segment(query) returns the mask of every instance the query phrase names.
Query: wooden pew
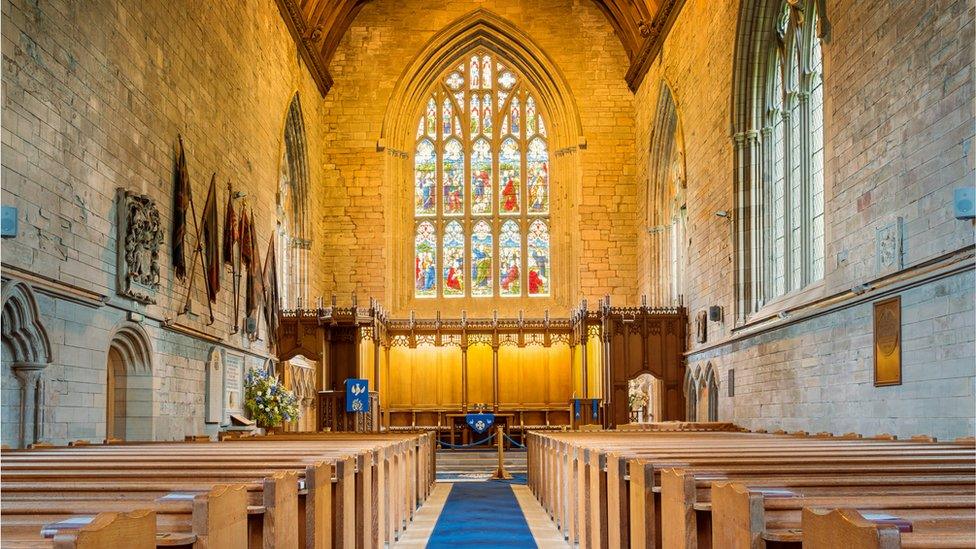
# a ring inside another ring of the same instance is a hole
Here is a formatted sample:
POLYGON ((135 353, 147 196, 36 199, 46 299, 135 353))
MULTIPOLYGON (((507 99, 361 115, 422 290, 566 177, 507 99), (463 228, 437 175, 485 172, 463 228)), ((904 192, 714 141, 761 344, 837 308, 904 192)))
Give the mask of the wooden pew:
POLYGON ((2 529, 3 543, 37 541, 42 539, 41 532, 45 526, 79 515, 88 515, 109 512, 123 514, 137 508, 154 513, 152 532, 158 543, 169 546, 233 547, 241 547, 247 545, 247 517, 246 492, 243 486, 220 485, 205 493, 190 493, 168 494, 162 498, 150 493, 148 499, 140 498, 138 493, 125 495, 105 489, 87 495, 22 491, 10 492, 4 491, 2 515, 3 522, 2 529))
POLYGON ((710 472, 697 472, 680 469, 668 469, 661 472, 661 523, 668 525, 662 532, 663 547, 686 548, 707 547, 711 545, 712 532, 711 505, 711 487, 715 481, 735 481, 782 494, 812 495, 829 490, 846 490, 863 494, 971 494, 976 480, 976 474, 945 475, 923 475, 883 473, 858 475, 808 474, 801 471, 788 475, 770 475, 760 471, 750 474, 726 474, 710 472))
POLYGON ((804 549, 831 549, 839 547, 846 549, 942 548, 959 549, 976 547, 976 535, 971 524, 957 524, 953 521, 922 521, 911 523, 912 531, 903 533, 904 523, 909 518, 909 514, 901 514, 902 521, 879 518, 876 513, 863 513, 854 509, 837 509, 829 510, 804 507, 802 521, 804 549))
POLYGON ((771 543, 777 546, 793 545, 799 547, 803 541, 802 512, 805 507, 855 507, 862 512, 869 509, 874 513, 899 517, 909 523, 930 526, 931 530, 951 529, 955 534, 967 527, 971 533, 976 529, 976 494, 948 494, 942 493, 858 494, 844 489, 824 490, 817 494, 796 496, 768 492, 733 482, 729 483, 715 483, 712 490, 712 546, 733 549, 764 547, 771 543))
POLYGON ((824 434, 810 436, 800 433, 779 436, 749 433, 577 433, 562 436, 531 434, 530 439, 530 487, 567 537, 595 547, 625 545, 651 547, 662 546, 660 519, 661 468, 695 466, 704 471, 744 474, 753 469, 754 473, 824 475, 836 473, 838 463, 847 463, 845 476, 889 472, 974 475, 972 444, 958 446, 922 444, 928 440, 909 443, 861 441, 853 437, 828 437, 824 434))
MULTIPOLYGON (((96 490, 110 482, 120 490, 164 490, 190 488, 200 489, 215 481, 247 481, 253 503, 264 503, 260 534, 272 546, 292 546, 300 535, 307 547, 352 546, 358 542, 363 546, 377 546, 387 540, 374 526, 380 521, 380 514, 346 513, 342 507, 355 510, 357 497, 365 499, 365 494, 386 494, 373 479, 387 476, 371 474, 380 469, 395 476, 407 474, 416 462, 401 455, 416 447, 409 435, 373 437, 329 437, 326 441, 310 437, 291 442, 267 440, 264 444, 241 446, 241 442, 213 444, 163 444, 125 445, 46 450, 25 457, 31 466, 24 466, 24 458, 7 460, 18 452, 4 453, 4 490, 17 489, 27 483, 36 485, 40 482, 49 489, 96 490), (298 477, 303 477, 307 494, 298 499, 298 477), (383 454, 395 462, 392 469, 375 456, 383 454), (291 528, 292 518, 301 512, 300 529, 291 528), (355 454, 343 456, 333 449, 336 445, 343 446, 342 455, 352 448, 355 454), (332 447, 332 461, 309 463, 323 458, 332 447), (337 516, 340 524, 332 529, 333 521, 337 516), (162 457, 167 461, 162 468, 158 462, 162 457), (59 469, 57 474, 50 473, 52 467, 59 469), (356 541, 356 532, 360 532, 361 539, 356 541)), ((427 486, 427 479, 434 479, 432 470, 418 467, 414 470, 425 478, 418 485, 427 486)))

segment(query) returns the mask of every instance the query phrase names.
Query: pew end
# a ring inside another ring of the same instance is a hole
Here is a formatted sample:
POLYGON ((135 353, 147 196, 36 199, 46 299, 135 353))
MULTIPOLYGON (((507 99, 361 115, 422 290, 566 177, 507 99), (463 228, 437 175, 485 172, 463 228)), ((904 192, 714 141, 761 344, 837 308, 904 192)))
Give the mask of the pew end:
POLYGON ((248 532, 247 520, 248 493, 245 485, 218 485, 208 493, 195 495, 193 501, 193 531, 197 534, 199 543, 194 546, 199 549, 221 549, 247 546, 248 532))
POLYGON ((765 546, 762 540, 762 534, 765 527, 764 503, 762 494, 750 491, 744 484, 733 482, 717 482, 712 484, 712 546, 729 549, 756 549, 765 546))
POLYGON ((866 520, 857 510, 845 509, 836 509, 832 510, 809 508, 804 508, 802 512, 803 549, 832 549, 840 547, 847 549, 897 549, 901 547, 899 530, 894 524, 879 524, 866 520))
POLYGON ((53 539, 53 548, 58 549, 102 549, 108 547, 124 547, 134 549, 156 549, 156 513, 149 510, 137 510, 127 513, 100 513, 88 524, 76 530, 58 530, 53 539))

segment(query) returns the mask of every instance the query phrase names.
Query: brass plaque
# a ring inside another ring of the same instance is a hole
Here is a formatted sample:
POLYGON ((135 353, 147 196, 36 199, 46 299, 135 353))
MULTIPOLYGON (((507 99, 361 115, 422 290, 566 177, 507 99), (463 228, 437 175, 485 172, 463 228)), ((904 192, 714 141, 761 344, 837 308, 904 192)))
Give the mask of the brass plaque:
POLYGON ((880 301, 874 303, 874 386, 901 385, 901 316, 900 297, 896 297, 880 301))

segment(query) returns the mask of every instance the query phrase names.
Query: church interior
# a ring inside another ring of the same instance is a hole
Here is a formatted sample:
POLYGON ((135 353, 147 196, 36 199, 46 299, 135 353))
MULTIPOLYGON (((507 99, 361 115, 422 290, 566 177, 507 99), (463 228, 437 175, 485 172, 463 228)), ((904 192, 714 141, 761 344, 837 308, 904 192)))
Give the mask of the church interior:
POLYGON ((0 371, 0 543, 5 547, 363 548, 367 547, 976 548, 976 18, 976 0, 497 0, 3 0, 0 141, 2 364, 0 371))

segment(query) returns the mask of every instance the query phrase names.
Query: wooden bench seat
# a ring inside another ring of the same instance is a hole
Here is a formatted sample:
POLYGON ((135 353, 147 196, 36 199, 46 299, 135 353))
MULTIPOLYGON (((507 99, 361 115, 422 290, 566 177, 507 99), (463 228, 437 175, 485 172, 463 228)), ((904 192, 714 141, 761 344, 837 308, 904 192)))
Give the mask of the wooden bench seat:
POLYGON ((429 493, 428 478, 433 480, 432 460, 418 459, 432 445, 416 436, 387 434, 376 436, 301 437, 293 440, 266 440, 261 443, 236 441, 216 443, 194 443, 97 446, 93 445, 4 453, 2 487, 5 498, 0 510, 5 518, 18 512, 42 511, 44 506, 57 506, 53 496, 85 503, 78 508, 94 512, 103 504, 108 510, 151 500, 168 491, 208 490, 216 483, 241 482, 251 514, 249 538, 259 534, 263 546, 292 547, 301 543, 309 547, 348 546, 380 546, 403 529, 419 499, 429 493), (106 488, 115 492, 115 502, 106 497, 106 488), (359 505, 355 502, 381 502, 374 505, 359 505), (7 494, 14 498, 7 506, 7 494))
MULTIPOLYGON (((967 549, 976 546, 976 533, 971 523, 964 521, 958 524, 953 521, 940 520, 933 524, 916 521, 912 522, 913 532, 901 532, 898 526, 885 521, 866 519, 877 513, 863 513, 855 509, 834 509, 804 508, 801 526, 804 534, 803 546, 808 549, 832 549, 836 547, 847 549, 889 549, 904 548, 967 549)), ((898 517, 911 521, 913 517, 900 512, 898 517)))
MULTIPOLYGON (((639 547, 684 547, 710 544, 709 514, 715 512, 708 492, 712 481, 742 480, 771 488, 791 483, 804 487, 807 498, 848 486, 875 486, 874 493, 889 485, 896 496, 927 492, 969 497, 976 474, 975 453, 971 440, 953 444, 935 444, 929 438, 910 441, 875 440, 846 436, 728 432, 628 432, 547 433, 529 433, 529 486, 569 540, 594 547, 634 546, 639 547), (663 484, 670 471, 676 469, 692 476, 663 484), (667 519, 661 516, 666 501, 669 506, 667 519), (904 488, 897 487, 898 480, 906 484, 904 488), (661 537, 665 528, 670 538, 661 537), (702 514, 701 525, 694 519, 702 514), (917 490, 911 482, 918 480, 917 490)), ((769 528, 768 536, 788 536, 791 529, 800 530, 798 514, 787 529, 769 528)))

